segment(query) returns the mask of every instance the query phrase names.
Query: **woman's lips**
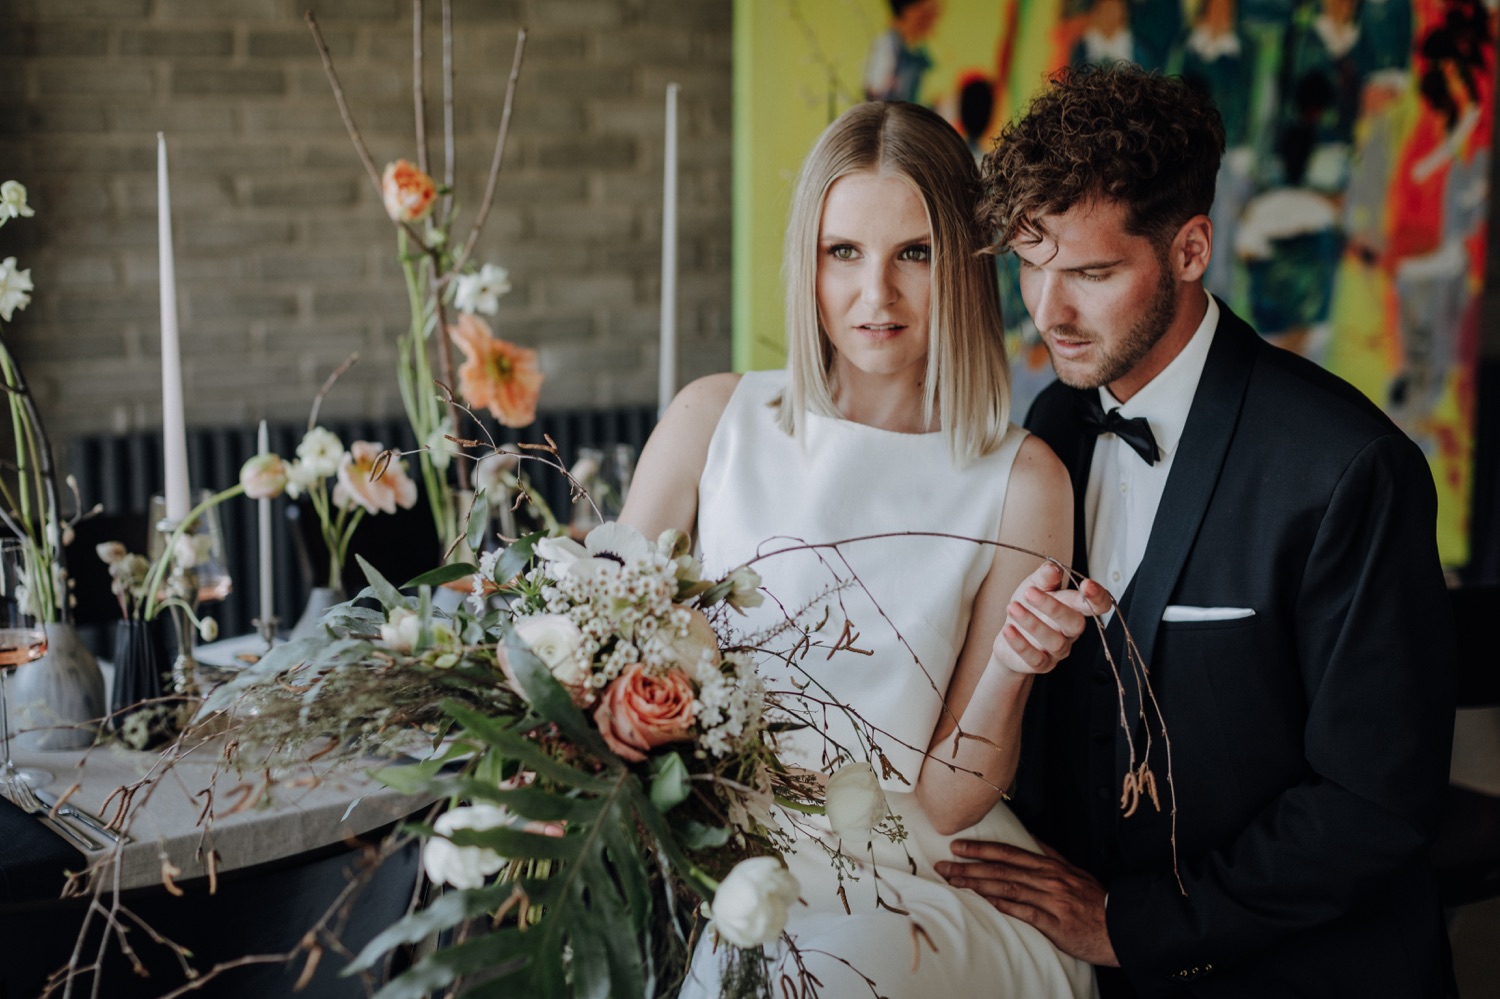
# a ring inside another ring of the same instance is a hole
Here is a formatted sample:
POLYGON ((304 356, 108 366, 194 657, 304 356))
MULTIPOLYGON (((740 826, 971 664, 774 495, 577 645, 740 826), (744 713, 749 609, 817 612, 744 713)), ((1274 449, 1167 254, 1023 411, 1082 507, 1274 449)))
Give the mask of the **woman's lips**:
POLYGON ((887 323, 874 323, 870 324, 862 324, 855 327, 856 331, 866 338, 874 340, 885 340, 893 338, 898 335, 906 328, 903 324, 887 323))

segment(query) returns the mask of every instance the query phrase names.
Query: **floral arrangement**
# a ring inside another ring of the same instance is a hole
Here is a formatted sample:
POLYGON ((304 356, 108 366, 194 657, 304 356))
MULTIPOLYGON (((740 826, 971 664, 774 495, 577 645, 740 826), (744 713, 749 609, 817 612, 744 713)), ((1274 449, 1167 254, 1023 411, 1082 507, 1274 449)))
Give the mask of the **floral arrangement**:
MULTIPOLYGON (((799 887, 779 858, 797 813, 824 811, 824 795, 812 777, 783 768, 775 754, 775 735, 798 712, 761 684, 753 664, 754 647, 733 636, 737 611, 762 601, 757 574, 745 566, 720 579, 705 578, 684 534, 671 530, 652 542, 626 526, 606 523, 580 542, 531 534, 471 565, 448 565, 416 579, 406 595, 369 568, 365 600, 335 607, 324 620, 325 635, 282 645, 210 695, 206 710, 243 713, 231 748, 250 753, 256 767, 306 754, 310 731, 320 738, 319 758, 409 752, 424 762, 379 770, 380 779, 405 792, 437 794, 450 806, 434 821, 414 828, 423 839, 423 867, 446 891, 372 941, 348 972, 373 967, 389 949, 429 938, 489 913, 493 930, 437 950, 384 988, 381 998, 425 996, 484 969, 525 995, 587 994, 672 995, 680 985, 705 917, 738 981, 765 982, 762 945, 779 939, 799 887), (472 595, 450 618, 433 609, 430 588, 461 576, 472 578, 472 595)), ((871 768, 862 761, 839 770, 827 793, 829 815, 848 842, 865 842, 887 811, 871 768)))
MULTIPOLYGON (((410 324, 398 343, 398 381, 405 412, 419 444, 418 475, 445 552, 457 552, 472 492, 467 462, 452 460, 463 416, 485 408, 505 427, 523 427, 533 422, 542 379, 535 352, 497 338, 481 315, 495 315, 500 297, 510 291, 509 273, 498 265, 474 261, 473 250, 491 207, 504 150, 525 39, 520 32, 485 191, 463 240, 454 239, 459 206, 454 194, 455 146, 451 113, 445 114, 443 181, 436 181, 429 171, 422 58, 422 17, 414 17, 415 47, 414 98, 418 123, 414 163, 400 158, 378 170, 359 133, 315 17, 306 15, 346 128, 394 227, 410 310, 410 324), (451 344, 460 346, 467 360, 455 371, 451 344)), ((451 112, 452 60, 445 60, 444 103, 451 112)), ((451 52, 451 21, 444 17, 443 50, 451 52)))
MULTIPOLYGON (((4 337, 0 335, 0 379, 3 383, 13 437, 14 463, 0 475, 0 519, 13 534, 25 541, 26 561, 22 581, 34 616, 42 622, 66 621, 69 604, 64 548, 81 513, 67 519, 62 514, 50 443, 26 381, 4 337)), ((0 259, 0 320, 11 322, 16 311, 28 306, 34 288, 30 270, 20 268, 16 257, 0 259)), ((15 219, 34 217, 36 211, 29 206, 26 187, 13 179, 0 183, 0 227, 15 219)), ((67 483, 74 491, 76 504, 76 486, 70 476, 67 483)))

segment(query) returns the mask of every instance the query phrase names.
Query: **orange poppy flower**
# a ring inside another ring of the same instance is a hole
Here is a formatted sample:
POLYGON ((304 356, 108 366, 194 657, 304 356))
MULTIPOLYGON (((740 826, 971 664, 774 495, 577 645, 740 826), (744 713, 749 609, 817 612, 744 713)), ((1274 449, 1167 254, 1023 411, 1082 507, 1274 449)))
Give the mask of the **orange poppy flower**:
POLYGON ((459 393, 471 408, 487 408, 503 426, 524 427, 535 420, 536 407, 543 376, 537 365, 537 352, 495 337, 485 321, 472 313, 462 313, 457 324, 448 327, 449 335, 465 353, 466 359, 459 369, 459 393))

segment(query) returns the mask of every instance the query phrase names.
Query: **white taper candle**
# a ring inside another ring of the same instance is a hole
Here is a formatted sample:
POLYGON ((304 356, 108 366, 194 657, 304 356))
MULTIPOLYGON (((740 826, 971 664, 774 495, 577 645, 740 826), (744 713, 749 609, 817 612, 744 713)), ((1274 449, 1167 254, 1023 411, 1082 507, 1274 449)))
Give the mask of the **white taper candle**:
POLYGON ((659 413, 665 411, 677 389, 677 340, 676 317, 677 250, 677 177, 678 171, 677 106, 680 84, 669 82, 666 92, 664 172, 662 226, 661 299, 659 376, 659 413))
MULTIPOLYGON (((272 500, 268 498, 258 499, 258 549, 260 621, 263 629, 267 629, 274 616, 272 526, 272 500)), ((257 440, 257 454, 264 455, 269 454, 268 425, 263 419, 259 424, 257 440)))
POLYGON ((190 500, 177 305, 166 146, 163 133, 158 132, 158 205, 162 380, 164 491, 167 519, 175 524, 183 521, 190 511, 190 500))

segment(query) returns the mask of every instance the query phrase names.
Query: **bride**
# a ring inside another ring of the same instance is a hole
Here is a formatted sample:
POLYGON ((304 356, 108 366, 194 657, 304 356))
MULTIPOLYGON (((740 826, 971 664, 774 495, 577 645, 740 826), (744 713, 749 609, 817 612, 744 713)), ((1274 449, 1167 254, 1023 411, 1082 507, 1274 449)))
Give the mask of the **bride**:
MULTIPOLYGON (((837 652, 804 656, 795 671, 774 655, 760 665, 769 687, 804 689, 824 704, 810 724, 779 742, 783 760, 826 774, 839 755, 871 760, 906 838, 840 844, 851 861, 841 879, 825 850, 840 846, 825 819, 811 817, 786 860, 802 891, 787 927, 799 953, 771 952, 773 982, 801 967, 818 979, 822 996, 1092 995, 1091 968, 1057 950, 1035 929, 998 912, 976 893, 948 886, 933 870, 957 835, 1037 846, 1000 800, 1016 769, 1022 711, 1035 675, 1053 669, 1082 630, 1088 606, 1050 561, 967 539, 997 540, 1068 562, 1073 528, 1071 485, 1062 465, 1042 442, 1009 423, 1008 379, 994 270, 971 220, 979 182, 967 146, 940 117, 914 104, 870 103, 853 107, 826 130, 802 166, 785 241, 787 370, 710 376, 686 386, 670 406, 644 449, 621 520, 652 536, 669 527, 693 532, 708 569, 719 573, 775 549, 878 535, 837 549, 795 550, 756 562, 770 598, 741 629, 765 634, 792 616, 801 627, 844 636, 837 652)), ((718 959, 704 943, 695 959, 682 995, 718 995, 718 959)))

